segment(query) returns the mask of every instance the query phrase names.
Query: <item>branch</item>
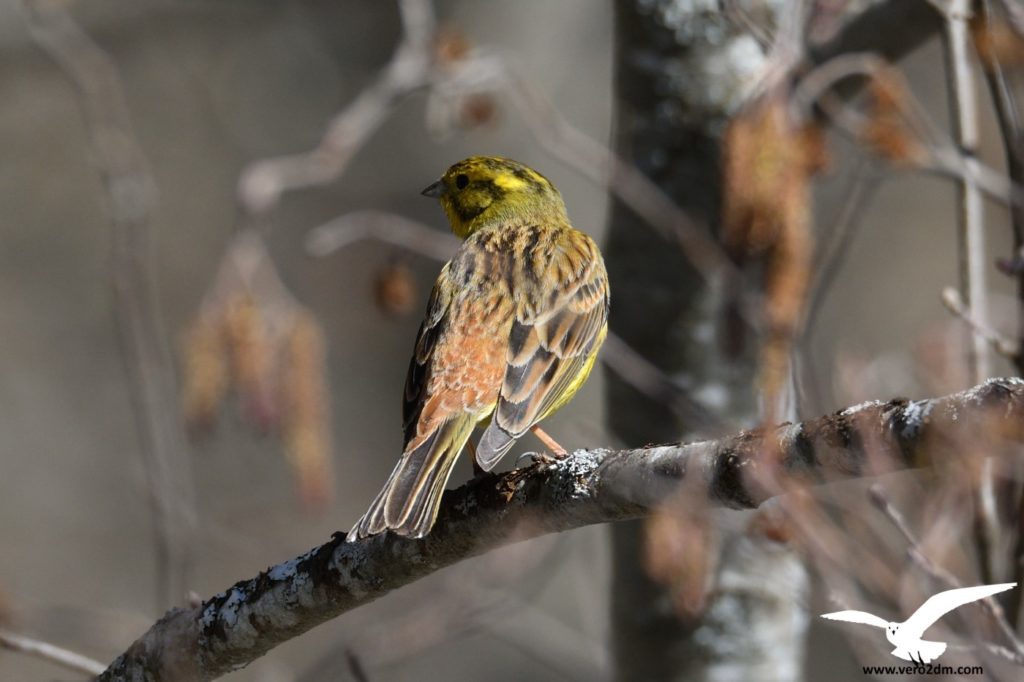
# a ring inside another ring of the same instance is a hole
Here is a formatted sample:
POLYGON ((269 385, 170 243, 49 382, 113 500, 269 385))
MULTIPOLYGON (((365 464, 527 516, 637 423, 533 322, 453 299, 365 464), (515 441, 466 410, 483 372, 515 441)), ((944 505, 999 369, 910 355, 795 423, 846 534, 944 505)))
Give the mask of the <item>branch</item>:
POLYGON ((428 85, 432 62, 430 51, 434 28, 434 18, 431 4, 426 0, 399 0, 403 37, 394 55, 375 82, 360 93, 358 97, 333 119, 317 147, 309 152, 266 159, 252 163, 242 172, 238 187, 240 205, 250 218, 267 213, 277 205, 282 194, 289 190, 329 184, 343 172, 354 155, 386 119, 388 115, 403 98, 428 85))
POLYGON ((589 525, 643 517, 689 476, 704 483, 710 503, 736 509, 754 508, 781 491, 765 482, 771 479, 762 453, 771 452, 793 481, 816 484, 932 465, 941 446, 963 438, 978 438, 977 427, 1019 442, 1024 441, 1024 379, 995 379, 968 391, 932 400, 871 402, 807 422, 742 433, 726 439, 616 451, 601 449, 577 451, 563 460, 538 462, 527 468, 496 475, 486 474, 445 495, 438 522, 428 538, 412 540, 388 534, 346 544, 343 534, 301 556, 278 565, 215 596, 196 608, 171 610, 109 667, 99 680, 210 680, 247 664, 278 645, 326 621, 450 565, 512 542, 589 525))
MULTIPOLYGON (((908 545, 908 556, 923 572, 944 585, 946 589, 954 589, 963 587, 962 583, 955 575, 935 563, 923 550, 919 541, 910 528, 903 516, 889 501, 879 486, 873 485, 869 490, 869 499, 903 536, 908 545)), ((1010 646, 997 654, 1010 653, 1010 660, 1020 665, 1024 665, 1024 644, 1009 625, 1005 612, 997 600, 990 595, 979 601, 985 609, 993 622, 1010 646)))
MULTIPOLYGON (((1015 89, 1011 86, 1006 69, 997 54, 993 53, 982 62, 1000 131, 1002 141, 1005 152, 1007 172, 1011 181, 1016 185, 1024 184, 1024 132, 1015 89)), ((1019 302, 1017 328, 1017 351, 1011 359, 1018 374, 1024 374, 1024 352, 1020 349, 1024 342, 1024 270, 1012 274, 1017 278, 1017 297, 1019 302)), ((1016 202, 1009 206, 1013 238, 1013 253, 1018 254, 1024 253, 1024 203, 1016 202)), ((987 36, 991 41, 994 23, 998 20, 989 1, 980 2, 981 15, 987 36)), ((1012 3, 1004 3, 1011 22, 1024 16, 1024 8, 1012 3)), ((1024 568, 1024 562, 1019 563, 1024 568)))
POLYGON ((24 0, 30 33, 41 49, 54 61, 78 92, 94 159, 106 191, 112 228, 115 310, 142 457, 147 477, 157 542, 156 563, 159 608, 179 601, 184 592, 191 556, 196 513, 190 468, 176 415, 178 402, 171 354, 161 322, 151 254, 152 216, 156 201, 156 186, 135 133, 117 68, 106 52, 75 22, 64 3, 48 0, 24 0))
MULTIPOLYGON (((973 178, 978 174, 974 169, 980 138, 977 97, 973 67, 970 61, 970 42, 968 22, 972 4, 970 0, 951 0, 946 12, 947 49, 957 142, 964 157, 967 173, 959 185, 958 201, 960 232, 960 291, 973 319, 982 326, 986 325, 987 309, 985 278, 984 218, 982 194, 973 178)), ((991 350, 982 333, 976 331, 971 334, 968 355, 968 366, 972 381, 978 382, 989 375, 991 364, 991 350)))
MULTIPOLYGON (((939 33, 942 27, 941 18, 927 0, 877 0, 860 11, 855 10, 843 15, 837 26, 828 28, 829 36, 820 41, 813 41, 809 49, 809 61, 814 64, 821 64, 843 54, 870 51, 890 61, 897 60, 939 33)), ((812 26, 812 34, 818 28, 812 26)))
POLYGON ((1016 342, 1005 337, 997 331, 972 317, 971 312, 956 288, 946 287, 942 292, 941 298, 944 306, 952 313, 962 320, 972 331, 976 335, 982 338, 999 354, 1009 359, 1013 359, 1020 353, 1016 342))
POLYGON ((0 629, 0 647, 32 656, 58 665, 70 670, 93 676, 103 673, 104 665, 100 662, 52 644, 0 629))
POLYGON ((435 99, 454 99, 471 93, 507 91, 509 102, 519 110, 531 134, 544 144, 547 151, 592 181, 605 186, 657 230, 674 240, 706 279, 737 276, 736 270, 717 243, 650 179, 603 144, 573 126, 503 58, 486 50, 474 50, 470 55, 445 65, 438 65, 432 51, 435 22, 432 6, 427 0, 399 0, 403 37, 394 55, 377 80, 333 119, 319 144, 309 152, 265 159, 252 163, 242 172, 238 187, 239 202, 250 220, 274 209, 286 191, 331 183, 344 172, 353 156, 405 98, 424 89, 435 99))

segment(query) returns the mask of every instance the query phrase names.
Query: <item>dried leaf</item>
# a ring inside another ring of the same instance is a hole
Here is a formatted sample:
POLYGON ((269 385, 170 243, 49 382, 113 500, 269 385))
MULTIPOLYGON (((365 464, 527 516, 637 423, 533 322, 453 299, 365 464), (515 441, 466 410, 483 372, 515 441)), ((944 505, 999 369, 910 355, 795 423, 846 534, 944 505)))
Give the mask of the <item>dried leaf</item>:
POLYGON ((986 68, 991 68, 995 66, 1014 67, 1024 64, 1024 38, 1007 21, 1000 19, 988 22, 981 12, 976 12, 971 16, 970 27, 973 40, 979 59, 986 68))
POLYGON ((919 138, 908 125, 907 108, 908 93, 906 84, 900 72, 895 67, 874 73, 869 83, 868 92, 870 100, 867 123, 861 131, 861 140, 878 155, 893 163, 901 165, 916 165, 924 162, 927 157, 927 150, 919 138))
POLYGON ((234 381, 243 404, 243 411, 248 421, 261 430, 270 430, 277 422, 277 410, 272 391, 273 358, 275 353, 263 314, 251 294, 244 293, 229 300, 226 307, 225 327, 234 381))
POLYGON ((199 317, 186 332, 183 342, 184 364, 184 381, 182 403, 183 415, 189 431, 194 434, 204 433, 211 429, 216 420, 216 416, 229 387, 230 376, 223 320, 215 314, 206 314, 199 317))
POLYGON ((239 395, 247 421, 264 431, 278 425, 289 462, 296 476, 300 500, 308 510, 322 509, 333 500, 333 479, 325 343, 319 323, 286 291, 261 240, 254 231, 241 232, 230 245, 211 290, 204 298, 199 318, 189 328, 184 345, 185 378, 182 399, 189 424, 197 426, 212 424, 227 392, 232 389, 239 395))
POLYGON ((697 616, 705 609, 709 585, 717 566, 718 542, 705 505, 692 503, 680 496, 657 508, 645 525, 644 566, 651 579, 668 587, 677 613, 690 619, 697 616))
POLYGON ((463 128, 474 128, 495 123, 497 119, 498 108, 494 96, 490 93, 480 93, 467 94, 460 103, 459 122, 463 128))
POLYGON ((737 262, 743 264, 753 258, 764 263, 763 289, 765 298, 765 333, 761 351, 760 384, 768 405, 773 405, 788 375, 790 347, 802 315, 809 278, 812 250, 810 181, 827 163, 822 132, 815 126, 793 122, 785 97, 775 93, 752 104, 730 123, 723 140, 724 200, 722 221, 725 245, 737 262))
POLYGON ((788 543, 793 539, 797 531, 790 519, 780 509, 760 508, 755 514, 747 528, 747 534, 763 537, 775 542, 783 544, 788 543))
POLYGON ((307 509, 316 512, 330 505, 334 495, 332 456, 329 420, 328 391, 325 381, 326 369, 324 338, 319 325, 311 314, 301 313, 296 315, 294 324, 288 336, 282 380, 282 396, 285 446, 289 462, 297 479, 300 500, 307 509))
POLYGON ((435 59, 443 66, 466 58, 472 48, 471 42, 461 30, 454 26, 448 25, 440 28, 437 32, 435 43, 435 59))
POLYGON ((394 262, 385 266, 377 273, 374 283, 374 292, 377 305, 384 312, 391 315, 407 315, 412 311, 417 299, 417 290, 414 277, 410 269, 404 264, 400 262, 394 262))
POLYGON ((781 97, 774 96, 756 102, 734 118, 727 129, 723 141, 724 194, 723 227, 726 245, 739 261, 769 249, 778 241, 780 229, 786 227, 797 212, 807 206, 809 175, 822 169, 827 161, 821 131, 815 126, 798 126, 791 120, 786 103, 781 97))

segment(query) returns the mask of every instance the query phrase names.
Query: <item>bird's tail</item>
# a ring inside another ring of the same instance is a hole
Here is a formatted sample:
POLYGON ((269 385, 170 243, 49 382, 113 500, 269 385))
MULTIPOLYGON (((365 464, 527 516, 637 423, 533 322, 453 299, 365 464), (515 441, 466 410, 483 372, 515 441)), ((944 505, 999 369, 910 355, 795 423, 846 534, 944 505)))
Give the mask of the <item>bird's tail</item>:
POLYGON ((441 498, 455 463, 475 425, 472 415, 466 414, 446 421, 419 446, 403 455, 380 492, 367 511, 348 534, 347 539, 351 541, 390 530, 397 534, 413 538, 423 538, 430 530, 437 516, 441 498))

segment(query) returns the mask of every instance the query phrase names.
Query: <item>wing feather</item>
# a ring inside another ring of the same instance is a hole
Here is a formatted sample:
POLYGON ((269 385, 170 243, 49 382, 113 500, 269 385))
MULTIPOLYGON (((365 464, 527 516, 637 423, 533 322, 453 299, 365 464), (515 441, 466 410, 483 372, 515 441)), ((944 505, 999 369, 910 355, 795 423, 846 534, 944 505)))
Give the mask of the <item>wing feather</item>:
POLYGON ((606 330, 608 309, 607 275, 596 245, 581 233, 573 231, 562 236, 572 241, 570 247, 556 243, 550 255, 551 261, 539 276, 523 277, 519 282, 526 290, 521 292, 509 336, 507 366, 491 424, 485 432, 477 449, 477 463, 486 470, 490 470, 520 436, 559 406, 570 388, 589 367, 592 353, 603 339, 606 330), (556 295, 544 290, 544 272, 557 276, 556 295))
POLYGON ((408 370, 403 396, 403 430, 406 444, 412 439, 422 410, 427 398, 427 389, 430 377, 430 365, 434 350, 444 328, 443 322, 447 318, 453 297, 453 288, 450 283, 449 272, 450 264, 445 264, 433 288, 428 302, 426 314, 418 332, 408 370))

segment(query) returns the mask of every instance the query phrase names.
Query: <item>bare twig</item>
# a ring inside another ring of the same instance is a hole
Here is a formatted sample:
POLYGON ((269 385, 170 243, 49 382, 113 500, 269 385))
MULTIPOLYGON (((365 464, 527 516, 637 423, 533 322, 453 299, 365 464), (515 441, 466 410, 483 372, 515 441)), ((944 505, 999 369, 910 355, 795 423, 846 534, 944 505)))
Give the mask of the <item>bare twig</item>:
POLYGON ((818 316, 838 273, 841 269, 843 259, 849 252, 849 248, 861 218, 869 205, 871 196, 878 185, 879 177, 867 169, 868 161, 861 161, 853 172, 854 176, 850 183, 837 216, 827 240, 815 258, 817 265, 814 280, 811 287, 803 333, 806 337, 811 335, 818 316))
MULTIPOLYGON (((945 10, 948 71, 955 125, 955 135, 967 172, 965 179, 958 186, 959 230, 958 234, 959 272, 959 291, 974 326, 968 326, 966 366, 969 379, 973 384, 991 372, 991 349, 988 341, 979 330, 987 326, 987 287, 985 281, 985 254, 983 206, 981 192, 971 178, 971 172, 978 163, 976 158, 980 141, 977 98, 973 67, 970 61, 970 38, 968 22, 972 13, 972 0, 948 0, 945 10)), ((975 536, 984 582, 994 582, 999 571, 997 551, 1003 531, 999 524, 994 477, 991 462, 985 460, 975 493, 978 512, 975 518, 975 536)))
POLYGON ((317 147, 309 152, 256 161, 243 171, 238 186, 239 201, 249 217, 264 214, 275 207, 283 193, 293 189, 327 184, 335 179, 344 171, 352 157, 402 99, 427 85, 432 64, 431 47, 435 22, 430 0, 399 0, 402 29, 402 40, 391 60, 374 83, 359 94, 357 98, 332 120, 317 147))
MULTIPOLYGON (((959 199, 960 243, 960 290, 971 314, 971 318, 984 327, 987 322, 987 289, 985 283, 984 221, 982 197, 976 183, 972 181, 977 163, 976 157, 980 141, 977 95, 973 67, 970 60, 970 42, 968 22, 972 13, 971 0, 950 0, 946 12, 948 53, 956 127, 956 138, 966 166, 966 177, 960 185, 959 199)), ((990 374, 991 368, 991 357, 988 343, 982 334, 974 330, 968 356, 968 373, 973 384, 990 374)))
MULTIPOLYGON (((1005 151, 1008 175, 1015 186, 1024 183, 1024 128, 1015 92, 1008 82, 1007 74, 997 54, 993 53, 984 63, 986 78, 994 105, 1005 151)), ((1024 374, 1024 352, 1020 352, 1020 347, 1024 342, 1024 271, 1017 273, 1018 285, 1017 295, 1020 302, 1018 313, 1018 354, 1011 358, 1019 374, 1024 374)), ((1014 253, 1021 253, 1024 248, 1024 203, 1016 202, 1010 206, 1014 253)), ((990 36, 997 19, 991 6, 991 0, 986 0, 980 4, 983 15, 984 24, 990 36)), ((1024 6, 1011 2, 1004 2, 1005 7, 1012 18, 1014 9, 1018 16, 1024 16, 1024 6)))
POLYGON ((806 0, 793 0, 782 5, 776 16, 778 26, 769 51, 766 56, 759 81, 750 94, 750 101, 762 97, 791 78, 796 68, 804 61, 806 47, 805 31, 810 3, 806 0))
POLYGON ((397 214, 383 211, 363 210, 344 214, 310 230, 305 239, 305 250, 312 256, 325 257, 350 245, 366 239, 375 239, 392 245, 411 250, 424 256, 442 262, 449 260, 462 242, 453 234, 434 229, 421 222, 409 219, 397 214))
MULTIPOLYGON (((1000 129, 1009 178, 1016 185, 1024 184, 1024 128, 1015 90, 1010 84, 1008 75, 997 51, 992 51, 987 59, 981 60, 1000 129)), ((1017 280, 1017 297, 1018 301, 1016 343, 997 346, 997 352, 1014 346, 1015 353, 1008 356, 1019 374, 1024 374, 1024 270, 1014 273, 1017 280)), ((1013 240, 1013 252, 1018 259, 1024 251, 1024 203, 1016 202, 1009 206, 1013 240)), ((1014 539, 1010 569, 1016 582, 1024 585, 1024 532, 1018 531, 1014 539)), ((982 13, 981 18, 989 40, 993 40, 993 34, 999 20, 996 14, 991 0, 984 0, 977 5, 982 13)), ((1005 0, 1001 3, 1011 24, 1019 34, 1024 23, 1024 6, 1013 0, 1005 0)), ((1023 600, 1020 590, 1013 590, 1007 598, 1007 607, 1012 619, 1019 624, 1024 620, 1023 600)), ((1024 520, 1024 496, 1020 482, 1013 485, 1017 500, 1014 505, 1011 494, 1011 505, 1016 506, 1019 519, 1024 520)))
POLYGON ((157 540, 156 565, 160 607, 180 602, 185 592, 195 514, 191 474, 177 417, 177 398, 171 356, 160 319, 153 265, 150 258, 151 216, 155 202, 155 186, 136 138, 116 67, 105 52, 75 23, 63 2, 48 0, 26 0, 30 31, 36 42, 61 68, 78 91, 97 164, 106 188, 113 231, 113 262, 116 311, 142 451, 150 489, 157 540))
POLYGON ((801 332, 801 344, 806 360, 800 373, 807 375, 809 385, 796 384, 801 392, 808 392, 817 400, 820 383, 816 374, 812 339, 821 310, 843 265, 843 259, 850 253, 850 247, 862 217, 869 206, 872 195, 880 183, 880 177, 868 169, 870 161, 860 160, 853 171, 853 175, 836 218, 831 221, 834 225, 825 242, 814 259, 816 266, 809 292, 806 316, 801 332))
MULTIPOLYGON (((972 185, 984 195, 1011 206, 1024 206, 1024 187, 970 155, 961 152, 953 141, 933 123, 927 111, 919 101, 909 95, 906 99, 907 108, 901 111, 911 130, 925 147, 927 158, 920 161, 921 170, 972 185)), ((830 92, 848 80, 876 77, 889 67, 885 61, 871 53, 856 53, 834 58, 807 73, 794 88, 790 103, 794 116, 809 120, 816 106, 823 110, 837 129, 860 140, 869 120, 863 115, 845 104, 843 99, 831 96, 830 92)))
MULTIPOLYGON (((908 545, 908 556, 922 571, 950 589, 962 587, 962 583, 951 573, 935 563, 922 551, 920 543, 899 511, 892 505, 879 485, 875 484, 869 488, 869 499, 883 514, 903 536, 908 545)), ((1020 640, 1007 620, 1005 612, 997 600, 992 597, 986 597, 981 602, 1002 635, 1012 648, 1005 657, 1017 663, 1024 663, 1024 643, 1020 640)))
POLYGON ((430 48, 435 18, 427 0, 403 0, 401 4, 404 37, 395 55, 379 79, 333 120, 319 145, 311 152, 255 162, 243 172, 239 185, 240 202, 250 215, 265 213, 276 205, 282 193, 291 189, 325 184, 340 176, 355 153, 404 97, 429 86, 442 97, 458 97, 468 92, 505 87, 512 88, 511 102, 517 106, 535 136, 548 144, 549 151, 595 182, 606 186, 653 226, 673 236, 695 265, 708 279, 731 271, 731 265, 712 238, 696 226, 654 183, 603 145, 572 126, 523 79, 515 75, 501 58, 482 50, 443 69, 436 68, 430 48))
POLYGON ((1024 667, 1024 655, 1016 650, 1011 650, 1005 647, 990 642, 982 641, 977 644, 983 649, 989 653, 1024 667))
POLYGON ((895 61, 940 32, 941 24, 936 13, 925 0, 876 0, 866 3, 843 0, 834 14, 822 13, 822 3, 816 3, 817 16, 812 17, 810 55, 811 63, 822 64, 840 55, 868 50, 888 59, 895 61))
POLYGON ((505 60, 485 50, 476 50, 464 59, 438 66, 431 51, 434 26, 433 12, 428 0, 401 0, 403 39, 395 54, 377 81, 363 92, 332 121, 318 146, 310 152, 257 161, 245 169, 239 182, 239 201, 250 218, 267 212, 275 207, 284 191, 331 182, 343 173, 353 155, 405 97, 428 87, 433 98, 453 98, 484 90, 510 89, 509 101, 518 108, 533 135, 546 144, 548 151, 594 182, 606 187, 651 225, 676 241, 706 279, 735 275, 733 266, 710 235, 694 223, 656 184, 605 146, 571 125, 524 79, 518 76, 505 60))
POLYGON ((763 450, 769 447, 792 480, 817 483, 933 464, 933 458, 961 438, 978 439, 981 432, 1024 442, 1024 379, 999 379, 959 394, 933 400, 866 403, 816 420, 748 433, 720 440, 619 451, 600 450, 578 451, 564 459, 496 475, 484 475, 445 495, 437 524, 429 536, 418 541, 385 534, 349 544, 341 533, 327 543, 235 586, 192 609, 172 610, 117 659, 98 680, 137 679, 212 679, 251 661, 310 628, 453 563, 513 541, 592 524, 644 516, 686 479, 703 483, 710 503, 736 508, 756 507, 779 492, 762 484, 763 450), (862 444, 872 443, 870 457, 862 444))
POLYGON ((638 352, 617 334, 609 330, 605 344, 602 348, 600 358, 613 372, 642 393, 669 406, 691 430, 699 431, 715 427, 722 422, 691 396, 690 392, 674 381, 662 370, 638 352))
POLYGON ((0 629, 0 648, 18 652, 53 663, 67 669, 94 677, 103 673, 107 666, 98 661, 46 642, 19 634, 0 629))
POLYGON ((991 348, 1004 357, 1013 358, 1020 352, 1016 342, 1005 337, 995 330, 972 317, 972 313, 963 300, 959 291, 952 287, 946 287, 942 293, 942 301, 946 308, 964 322, 974 334, 984 339, 991 348))
POLYGON ((722 10, 728 19, 742 29, 743 33, 752 37, 758 44, 761 49, 766 52, 772 46, 773 38, 771 28, 758 21, 746 7, 738 0, 721 0, 722 10))
POLYGON ((617 155, 605 145, 595 140, 571 125, 523 78, 514 73, 505 66, 505 75, 513 89, 510 100, 519 110, 531 131, 546 147, 548 151, 597 184, 606 185, 609 191, 667 239, 676 242, 705 281, 714 282, 720 277, 738 278, 735 267, 718 244, 707 231, 702 229, 654 182, 633 165, 617 155))
POLYGON ((1024 36, 1024 7, 1019 0, 1000 0, 1000 3, 1005 9, 1009 23, 1018 34, 1024 36))
POLYGON ((350 673, 357 682, 369 682, 369 678, 357 654, 352 649, 346 649, 344 652, 345 659, 350 673))

